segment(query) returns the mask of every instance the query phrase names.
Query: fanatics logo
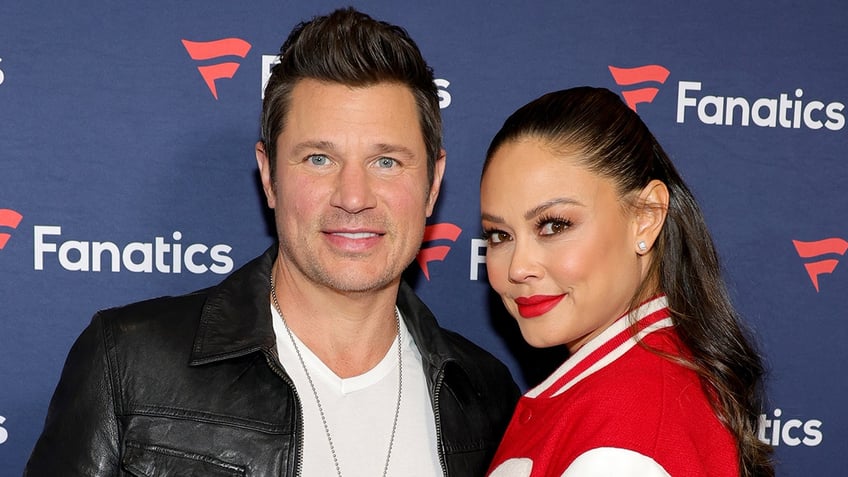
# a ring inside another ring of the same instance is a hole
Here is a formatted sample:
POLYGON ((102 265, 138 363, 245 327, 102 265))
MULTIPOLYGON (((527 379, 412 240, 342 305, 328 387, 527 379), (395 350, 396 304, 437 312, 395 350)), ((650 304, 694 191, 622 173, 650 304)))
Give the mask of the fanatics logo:
MULTIPOLYGON (((432 225, 426 226, 422 243, 426 243, 438 240, 448 240, 452 242, 456 241, 462 231, 460 227, 450 223, 441 223, 432 225)), ((428 263, 434 261, 443 261, 452 247, 448 245, 436 245, 434 246, 422 247, 416 258, 427 280, 430 281, 428 263)))
POLYGON ((807 242, 792 240, 800 259, 815 259, 804 264, 805 268, 812 283, 817 292, 820 292, 819 281, 819 276, 832 273, 839 262, 839 258, 826 258, 824 257, 836 255, 843 256, 848 250, 848 241, 841 238, 835 237, 811 242, 807 242))
MULTIPOLYGON (((182 39, 183 44, 192 59, 198 61, 211 60, 229 56, 245 58, 251 48, 251 44, 239 38, 226 38, 217 40, 198 42, 182 39)), ((241 64, 233 61, 225 61, 217 63, 201 65, 197 68, 215 99, 219 99, 215 81, 223 78, 232 79, 241 64)))
POLYGON ((12 234, 3 232, 1 230, 7 228, 16 229, 23 217, 21 214, 14 210, 10 209, 0 209, 0 250, 4 248, 12 234))
MULTIPOLYGON (((623 86, 637 85, 641 83, 654 82, 664 84, 669 75, 669 70, 662 66, 658 65, 648 65, 631 68, 622 68, 609 65, 608 67, 613 78, 618 85, 623 86)), ((622 95, 626 103, 632 110, 636 111, 639 103, 651 103, 659 91, 658 87, 648 86, 633 89, 623 90, 622 95)))

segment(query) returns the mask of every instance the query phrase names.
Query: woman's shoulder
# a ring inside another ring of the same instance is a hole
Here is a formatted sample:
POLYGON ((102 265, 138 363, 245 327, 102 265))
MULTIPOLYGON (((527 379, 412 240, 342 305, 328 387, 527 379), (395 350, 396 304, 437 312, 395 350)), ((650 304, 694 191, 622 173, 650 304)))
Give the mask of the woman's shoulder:
POLYGON ((714 414, 697 373, 677 360, 681 355, 680 344, 673 332, 657 332, 652 334, 642 343, 635 346, 617 360, 586 379, 574 388, 571 398, 575 404, 582 402, 596 413, 613 417, 621 425, 631 422, 632 426, 644 428, 652 420, 658 428, 675 419, 684 420, 693 414, 714 414))

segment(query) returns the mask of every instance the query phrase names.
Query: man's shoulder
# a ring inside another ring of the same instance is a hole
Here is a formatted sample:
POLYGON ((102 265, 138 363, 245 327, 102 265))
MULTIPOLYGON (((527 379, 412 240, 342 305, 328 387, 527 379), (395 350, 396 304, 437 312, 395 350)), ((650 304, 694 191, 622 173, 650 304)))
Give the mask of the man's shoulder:
POLYGON ((485 384, 488 379, 497 382, 507 380, 514 385, 509 369, 492 354, 461 334, 441 326, 431 311, 417 295, 409 284, 402 282, 400 286, 398 302, 408 327, 423 358, 433 366, 439 367, 447 363, 452 363, 462 369, 470 377, 475 380, 479 377, 480 382, 485 384))
POLYGON ((114 332, 136 334, 161 328, 173 329, 186 322, 197 323, 211 288, 206 288, 181 295, 156 297, 98 311, 96 317, 109 327, 114 332))
POLYGON ((515 391, 517 400, 517 388, 510 371, 506 365, 491 353, 464 336, 454 331, 443 328, 440 328, 444 338, 444 342, 450 350, 449 363, 457 366, 462 370, 464 375, 482 389, 508 387, 510 391, 515 391))
POLYGON ((502 365, 501 361, 488 351, 460 333, 438 326, 441 332, 447 345, 453 353, 455 358, 462 361, 467 361, 473 365, 476 361, 482 364, 495 363, 502 365))
POLYGON ((141 362, 151 363, 170 360, 188 361, 201 321, 203 311, 210 289, 204 289, 181 295, 157 297, 98 311, 83 334, 102 341, 108 355, 122 363, 141 362))
POLYGON ((489 423, 492 427, 485 433, 494 439, 494 447, 506 428, 515 405, 520 397, 520 391, 506 365, 489 352, 458 333, 439 327, 442 351, 440 368, 444 382, 458 406, 453 409, 449 403, 454 401, 442 399, 444 415, 455 416, 460 413, 465 419, 458 420, 446 433, 462 435, 469 430, 462 427, 470 422, 489 423))
POLYGON ((193 335, 205 313, 218 317, 222 308, 241 306, 246 301, 254 300, 256 292, 253 282, 257 280, 265 281, 261 271, 270 269, 275 249, 271 247, 264 253, 225 277, 217 284, 180 295, 162 296, 111 308, 100 310, 94 318, 117 335, 136 336, 143 337, 151 333, 162 333, 173 334, 183 330, 190 330, 193 335))

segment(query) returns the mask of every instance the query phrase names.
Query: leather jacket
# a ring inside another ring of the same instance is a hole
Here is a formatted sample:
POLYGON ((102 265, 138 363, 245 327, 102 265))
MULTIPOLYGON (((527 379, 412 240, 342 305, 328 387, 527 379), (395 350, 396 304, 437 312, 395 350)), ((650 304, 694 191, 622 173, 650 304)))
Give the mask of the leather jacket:
MULTIPOLYGON (((36 444, 24 473, 25 477, 60 476, 300 476, 303 424, 298 392, 278 360, 269 304, 269 275, 277 250, 276 246, 233 273, 216 286, 179 297, 164 297, 98 312, 71 349, 50 405, 43 432, 36 444)), ((431 313, 406 284, 401 283, 397 304, 421 354, 435 416, 440 460, 446 477, 469 477, 485 473, 520 394, 506 367, 486 352, 456 334, 439 327, 431 313)))

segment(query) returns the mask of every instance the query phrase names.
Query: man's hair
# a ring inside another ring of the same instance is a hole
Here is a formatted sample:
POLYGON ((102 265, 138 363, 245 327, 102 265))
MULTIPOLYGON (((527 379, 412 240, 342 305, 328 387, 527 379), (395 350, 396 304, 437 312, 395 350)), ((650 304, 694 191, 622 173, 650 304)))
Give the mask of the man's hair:
POLYGON ((403 28, 373 18, 352 8, 338 9, 326 16, 316 17, 295 27, 281 47, 278 64, 273 67, 265 91, 261 119, 261 140, 269 159, 271 176, 274 177, 277 139, 285 127, 293 89, 301 79, 310 79, 356 87, 366 87, 386 82, 409 86, 415 100, 427 154, 429 180, 432 185, 436 160, 442 147, 442 130, 438 94, 432 70, 425 61, 418 47, 403 28))

